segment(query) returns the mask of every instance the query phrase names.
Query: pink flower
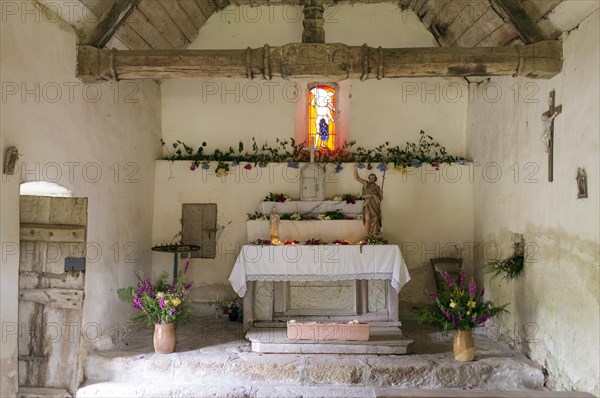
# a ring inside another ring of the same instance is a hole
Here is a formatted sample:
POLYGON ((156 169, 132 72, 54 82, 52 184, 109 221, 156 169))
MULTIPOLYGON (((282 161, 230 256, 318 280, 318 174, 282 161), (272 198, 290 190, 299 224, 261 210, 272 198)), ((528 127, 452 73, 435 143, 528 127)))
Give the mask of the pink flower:
POLYGON ((472 280, 469 284, 469 296, 472 298, 474 298, 476 294, 476 285, 474 281, 472 280))
POLYGON ((249 170, 253 169, 251 168, 253 167, 249 164, 246 164, 244 167, 244 169, 249 170))
POLYGON ((437 298, 437 294, 435 292, 431 292, 430 294, 429 292, 429 298, 432 300, 436 300, 437 298))
POLYGON ((196 166, 192 164, 190 167, 190 170, 193 171, 196 169, 196 166))

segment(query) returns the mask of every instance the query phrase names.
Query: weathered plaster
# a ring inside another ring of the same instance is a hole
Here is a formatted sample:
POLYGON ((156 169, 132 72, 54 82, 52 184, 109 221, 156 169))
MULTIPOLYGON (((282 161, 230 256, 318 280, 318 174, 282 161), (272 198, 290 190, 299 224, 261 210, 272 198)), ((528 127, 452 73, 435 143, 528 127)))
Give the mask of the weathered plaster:
MULTIPOLYGON (((1 267, 1 323, 2 327, 0 396, 15 396, 17 385, 17 333, 10 328, 17 326, 18 278, 19 257, 17 247, 19 240, 19 184, 24 181, 41 180, 55 182, 71 190, 74 196, 88 197, 87 263, 83 325, 76 325, 77 331, 85 334, 86 348, 110 342, 113 334, 111 329, 127 321, 132 312, 128 306, 119 302, 115 289, 135 282, 134 270, 149 267, 151 239, 152 197, 154 189, 154 160, 160 156, 160 90, 155 82, 113 83, 85 86, 75 78, 75 53, 77 37, 71 28, 59 19, 43 14, 33 1, 16 2, 17 14, 4 14, 0 25, 2 98, 0 113, 0 152, 14 144, 22 154, 15 176, 2 176, 0 196, 2 258, 1 267)), ((69 335, 66 328, 62 335, 69 335)))
MULTIPOLYGON (((524 273, 518 280, 504 283, 484 277, 489 296, 498 304, 510 302, 510 314, 501 318, 501 335, 548 369, 548 387, 563 390, 581 390, 599 394, 599 290, 600 278, 598 186, 599 154, 599 46, 599 12, 595 11, 564 42, 564 67, 562 73, 548 81, 500 78, 479 85, 475 92, 481 97, 487 89, 490 96, 471 103, 468 110, 467 152, 481 170, 501 170, 499 178, 476 172, 474 195, 475 240, 498 243, 505 257, 509 255, 510 232, 523 233, 526 244, 526 261, 524 273), (556 104, 563 104, 563 111, 555 120, 554 183, 547 182, 547 157, 542 139, 544 128, 541 115, 547 108, 548 93, 556 89, 556 104), (588 172, 589 199, 577 199, 576 167, 585 167, 588 172), (492 102, 492 89, 504 93, 492 102)), ((475 256, 476 268, 493 254, 480 251, 475 256)))

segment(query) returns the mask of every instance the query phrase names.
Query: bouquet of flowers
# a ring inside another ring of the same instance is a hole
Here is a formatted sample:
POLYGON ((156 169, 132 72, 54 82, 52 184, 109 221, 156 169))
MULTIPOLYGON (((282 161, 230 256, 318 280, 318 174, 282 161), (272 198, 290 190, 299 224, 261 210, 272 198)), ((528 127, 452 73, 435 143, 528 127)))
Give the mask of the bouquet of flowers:
POLYGON ((188 313, 190 309, 187 293, 193 284, 186 281, 184 275, 184 271, 180 272, 178 276, 174 279, 172 283, 167 282, 168 272, 163 272, 158 281, 153 284, 150 280, 144 276, 142 270, 136 273, 138 280, 137 286, 118 289, 118 294, 121 300, 132 303, 134 307, 141 310, 143 314, 134 318, 134 320, 144 322, 148 324, 165 324, 169 323, 182 324, 188 320, 188 313))
POLYGON ((269 202, 277 202, 282 203, 290 199, 289 197, 284 194, 280 193, 271 193, 271 192, 265 197, 264 201, 269 202))
POLYGON ((443 289, 439 294, 431 293, 430 297, 434 302, 421 309, 417 315, 418 323, 427 323, 438 324, 444 333, 454 330, 469 330, 481 326, 490 318, 502 312, 508 312, 505 308, 508 304, 500 306, 494 306, 492 302, 483 299, 484 289, 478 291, 476 283, 472 280, 467 286, 464 272, 460 272, 460 279, 457 283, 447 272, 441 272, 444 282, 443 289))
POLYGON ((238 298, 227 298, 223 301, 209 302, 209 305, 216 308, 217 310, 221 310, 224 314, 228 315, 229 314, 238 313, 241 306, 240 299, 238 298))

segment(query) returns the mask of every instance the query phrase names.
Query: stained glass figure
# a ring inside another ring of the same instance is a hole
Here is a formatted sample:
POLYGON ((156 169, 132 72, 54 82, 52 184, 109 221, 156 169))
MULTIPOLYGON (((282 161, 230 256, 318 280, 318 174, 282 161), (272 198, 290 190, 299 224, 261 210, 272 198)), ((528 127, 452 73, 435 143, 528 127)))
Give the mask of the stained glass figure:
POLYGON ((317 85, 310 88, 308 97, 309 109, 309 119, 308 128, 309 132, 308 141, 310 146, 315 146, 324 149, 335 149, 335 119, 336 111, 335 107, 336 101, 336 91, 334 87, 327 85, 317 85))

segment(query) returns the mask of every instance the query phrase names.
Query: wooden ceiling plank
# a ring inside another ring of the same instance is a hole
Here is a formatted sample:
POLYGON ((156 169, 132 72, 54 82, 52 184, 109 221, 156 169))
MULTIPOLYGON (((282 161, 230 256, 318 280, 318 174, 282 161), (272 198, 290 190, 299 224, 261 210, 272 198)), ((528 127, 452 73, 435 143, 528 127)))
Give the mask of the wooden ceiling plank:
POLYGON ((112 37, 118 29, 134 11, 141 0, 120 0, 114 2, 108 11, 105 12, 96 28, 85 41, 85 42, 93 45, 97 47, 104 47, 112 37))
POLYGON ((201 10, 206 19, 208 20, 216 10, 216 6, 214 0, 196 0, 196 2, 198 6, 201 10))
POLYGON ((547 40, 546 35, 530 17, 525 10, 519 0, 490 0, 493 7, 494 8, 513 26, 525 43, 530 44, 539 41, 547 40))
POLYGON ((184 10, 193 23, 197 31, 203 26, 207 19, 202 12, 195 0, 178 0, 181 6, 184 10))
POLYGON ((273 77, 288 78, 292 77, 318 79, 356 79, 366 74, 368 78, 426 77, 443 76, 487 76, 516 75, 541 78, 551 78, 562 71, 562 41, 544 41, 518 48, 510 47, 445 48, 441 47, 407 48, 378 48, 327 43, 292 43, 279 47, 263 47, 252 49, 214 50, 171 50, 125 51, 103 50, 91 46, 79 45, 77 55, 77 77, 85 81, 117 79, 124 80, 145 79, 200 78, 243 78, 249 76, 263 76, 269 80, 273 77), (343 56, 331 58, 331 54, 343 54, 343 56))
POLYGON ((147 43, 154 49, 170 49, 174 47, 164 37, 140 10, 135 10, 130 16, 127 21, 127 24, 147 43))
POLYGON ((532 20, 536 22, 540 20, 560 4, 564 0, 522 0, 521 3, 523 7, 532 20))
POLYGON ((181 6, 177 0, 157 0, 160 5, 171 18, 172 20, 179 29, 190 43, 195 39, 198 34, 198 29, 196 29, 190 18, 181 6))
POLYGON ((156 0, 142 0, 138 6, 138 10, 142 12, 147 19, 166 40, 170 43, 173 48, 180 49, 185 48, 189 42, 170 17, 165 11, 157 2, 156 0))
POLYGON ((498 28, 505 23, 495 10, 490 7, 484 15, 480 18, 456 41, 455 46, 464 47, 472 47, 474 46, 498 28))
POLYGON ((490 7, 488 2, 480 1, 476 2, 468 1, 460 14, 446 29, 446 34, 439 39, 441 45, 452 46, 460 37, 464 33, 475 23, 479 20, 490 7))
POLYGON ((484 38, 478 43, 475 45, 478 47, 490 47, 499 45, 503 45, 509 42, 519 35, 510 23, 504 23, 499 27, 484 38))
POLYGON ((124 50, 129 50, 130 48, 118 38, 115 33, 109 41, 105 46, 105 48, 109 49, 124 50))
POLYGON ((117 31, 115 35, 126 45, 133 50, 149 50, 153 47, 148 43, 132 28, 126 22, 117 31))

